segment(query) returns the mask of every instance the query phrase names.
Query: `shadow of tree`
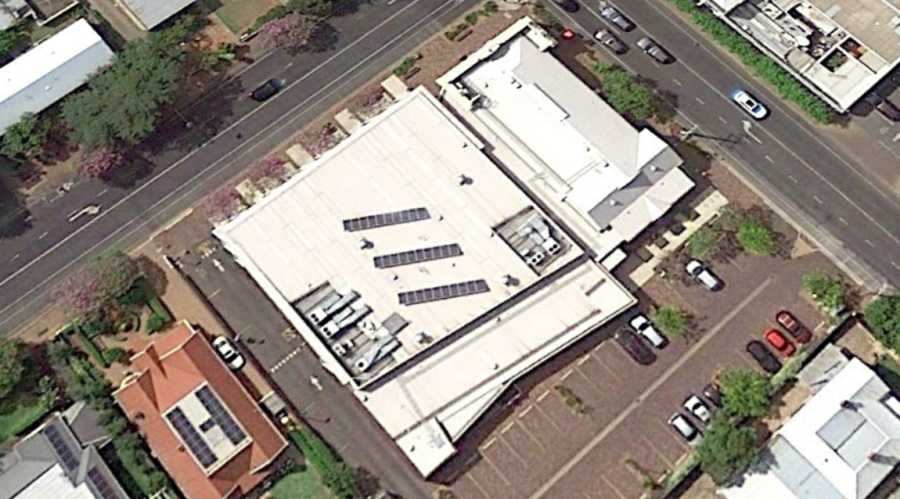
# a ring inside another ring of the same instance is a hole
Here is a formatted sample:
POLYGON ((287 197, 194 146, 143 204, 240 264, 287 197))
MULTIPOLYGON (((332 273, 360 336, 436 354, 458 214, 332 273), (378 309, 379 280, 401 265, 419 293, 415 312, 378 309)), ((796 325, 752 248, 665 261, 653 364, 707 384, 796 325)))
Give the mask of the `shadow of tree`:
POLYGON ((0 179, 0 238, 10 238, 22 235, 32 227, 31 218, 31 214, 25 204, 24 196, 22 195, 17 186, 13 185, 7 175, 3 175, 0 179))
POLYGON ((135 259, 139 269, 144 276, 147 282, 157 295, 161 295, 165 293, 168 285, 168 280, 165 272, 158 263, 146 255, 141 255, 135 259))

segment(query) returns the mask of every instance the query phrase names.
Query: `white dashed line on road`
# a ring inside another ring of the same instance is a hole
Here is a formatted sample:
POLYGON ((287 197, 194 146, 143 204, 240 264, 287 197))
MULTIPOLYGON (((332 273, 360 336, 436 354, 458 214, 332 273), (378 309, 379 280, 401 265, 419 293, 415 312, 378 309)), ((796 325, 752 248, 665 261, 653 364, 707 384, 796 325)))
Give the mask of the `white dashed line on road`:
POLYGON ((20 253, 18 253, 12 257, 10 261, 14 261, 20 257, 20 253))
POLYGON ((271 368, 269 370, 270 374, 273 374, 279 369, 288 363, 295 356, 300 353, 301 349, 299 347, 294 350, 288 354, 271 368))
POLYGON ((824 204, 822 200, 816 195, 813 195, 813 199, 819 204, 824 204))
POLYGON ((705 105, 705 102, 701 99, 699 97, 695 97, 695 99, 699 104, 704 105, 705 105))
POLYGON ((864 242, 869 246, 873 248, 875 247, 875 245, 871 240, 867 239, 865 239, 864 242))
POLYGON ((680 87, 684 85, 678 80, 673 78, 673 80, 672 80, 674 84, 680 87))
POLYGON ((49 233, 50 232, 46 231, 39 236, 38 235, 38 240, 41 240, 45 238, 49 233))
POLYGON ((900 269, 900 265, 898 265, 898 263, 894 261, 890 261, 891 265, 895 268, 900 269))
POLYGON ((721 116, 718 116, 719 121, 723 123, 723 124, 727 124, 728 123, 726 119, 721 116))
POLYGON ((773 164, 775 163, 773 159, 768 155, 765 155, 765 159, 770 163, 773 164))
POLYGON ((100 197, 107 193, 109 189, 107 188, 104 189, 98 193, 95 197, 99 198, 100 197))
POLYGON ((849 225, 845 218, 839 216, 838 219, 843 225, 847 226, 849 225))

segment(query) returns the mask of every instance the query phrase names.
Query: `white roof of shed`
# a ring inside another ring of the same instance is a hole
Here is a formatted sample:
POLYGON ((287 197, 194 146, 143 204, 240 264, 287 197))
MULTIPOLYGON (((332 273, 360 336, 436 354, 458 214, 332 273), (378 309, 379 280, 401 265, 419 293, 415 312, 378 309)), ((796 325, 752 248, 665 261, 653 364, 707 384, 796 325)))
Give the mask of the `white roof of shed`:
POLYGON ((195 0, 121 0, 130 11, 139 19, 146 29, 151 29, 192 4, 195 0))

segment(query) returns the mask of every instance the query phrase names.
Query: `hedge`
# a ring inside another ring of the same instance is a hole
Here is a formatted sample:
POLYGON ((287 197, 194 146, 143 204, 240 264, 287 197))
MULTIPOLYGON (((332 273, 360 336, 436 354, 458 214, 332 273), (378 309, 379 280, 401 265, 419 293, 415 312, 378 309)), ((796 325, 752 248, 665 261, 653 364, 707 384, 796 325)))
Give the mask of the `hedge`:
POLYGON ((356 484, 352 469, 345 463, 329 448, 327 444, 309 429, 299 428, 290 431, 289 435, 291 439, 304 455, 307 460, 321 475, 326 486, 339 498, 351 499, 357 496, 356 484))
POLYGON ((694 0, 670 0, 680 10, 690 15, 694 23, 721 45, 734 54, 756 75, 774 86, 782 97, 799 105, 807 114, 820 123, 828 124, 835 121, 836 115, 829 105, 810 91, 775 61, 757 49, 754 45, 712 13, 695 5, 694 0))
POLYGON ((81 327, 77 327, 76 330, 82 344, 87 353, 104 368, 108 368, 109 364, 104 356, 92 339, 89 337, 81 327))

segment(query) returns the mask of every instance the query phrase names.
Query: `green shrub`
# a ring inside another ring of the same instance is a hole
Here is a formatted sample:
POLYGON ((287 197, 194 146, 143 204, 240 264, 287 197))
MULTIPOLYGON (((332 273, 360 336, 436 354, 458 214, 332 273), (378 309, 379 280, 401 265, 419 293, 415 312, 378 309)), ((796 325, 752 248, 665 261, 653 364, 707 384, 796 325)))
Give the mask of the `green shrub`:
POLYGON ((747 467, 753 460, 757 451, 755 444, 755 432, 751 427, 734 426, 723 415, 717 415, 707 428, 700 443, 697 448, 697 453, 701 469, 710 476, 717 485, 727 484, 733 476, 747 467))
POLYGON ((83 322, 80 326, 80 330, 89 338, 93 338, 99 335, 106 334, 113 332, 113 326, 104 315, 96 315, 83 322))
POLYGON ((104 368, 108 368, 110 366, 92 339, 85 332, 81 327, 78 327, 77 332, 82 344, 87 353, 104 368))
POLYGON ((357 490, 354 476, 351 468, 341 461, 339 457, 329 448, 327 444, 323 441, 309 429, 296 429, 289 432, 290 438, 301 451, 312 466, 318 471, 327 487, 338 497, 344 499, 351 499, 357 496, 357 490))
POLYGON ((154 333, 162 330, 167 324, 166 318, 158 314, 154 313, 149 316, 149 317, 146 323, 146 331, 149 333, 154 333))
POLYGON ((171 314, 167 308, 161 301, 157 296, 151 296, 148 301, 147 304, 154 314, 159 315, 163 319, 165 323, 170 323, 173 319, 171 314))
POLYGON ((716 229, 707 226, 699 229, 688 239, 687 244, 688 252, 692 258, 700 259, 704 259, 712 252, 716 249, 721 238, 721 234, 716 229))
POLYGON ((900 295, 885 295, 877 298, 866 306, 864 312, 866 322, 871 328, 876 338, 887 347, 893 349, 895 352, 900 353, 900 295))
POLYGON ((482 10, 485 15, 490 15, 498 11, 498 7, 497 3, 492 0, 489 0, 483 4, 483 8, 482 10))
POLYGON ((830 311, 842 308, 844 304, 844 291, 843 284, 839 280, 828 275, 820 271, 814 271, 803 276, 802 281, 803 288, 808 292, 819 306, 830 311))
POLYGON ((758 220, 750 218, 743 221, 740 225, 737 232, 737 239, 745 250, 752 254, 759 256, 771 256, 775 251, 775 240, 769 227, 758 220))
POLYGON ((129 360, 128 352, 124 349, 119 347, 113 347, 105 350, 103 354, 109 364, 115 363, 128 364, 129 360))
POLYGON ((118 303, 125 306, 142 306, 147 304, 149 298, 145 283, 142 278, 124 294, 117 298, 118 303))
POLYGON ((415 57, 407 57, 396 67, 394 68, 393 73, 397 76, 401 78, 405 77, 415 65, 416 61, 415 57))
POLYGON ((472 26, 476 25, 479 19, 479 13, 477 12, 470 12, 472 13, 467 14, 464 19, 468 24, 472 26))
POLYGON ((664 306, 654 310, 650 315, 653 322, 660 327, 664 333, 673 338, 684 337, 687 332, 690 322, 688 314, 679 308, 672 306, 664 306))

